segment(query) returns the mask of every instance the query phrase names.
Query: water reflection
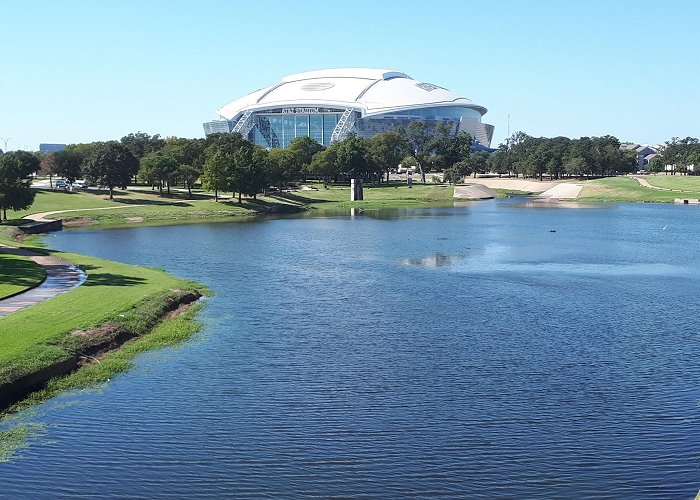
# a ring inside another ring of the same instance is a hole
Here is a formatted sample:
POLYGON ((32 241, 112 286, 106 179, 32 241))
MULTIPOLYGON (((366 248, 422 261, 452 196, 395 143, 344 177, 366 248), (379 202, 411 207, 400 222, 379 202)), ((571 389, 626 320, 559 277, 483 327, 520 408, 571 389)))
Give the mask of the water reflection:
POLYGON ((406 258, 401 260, 400 262, 405 265, 420 267, 434 268, 451 266, 459 260, 459 258, 455 256, 450 256, 438 253, 436 253, 420 258, 406 258))

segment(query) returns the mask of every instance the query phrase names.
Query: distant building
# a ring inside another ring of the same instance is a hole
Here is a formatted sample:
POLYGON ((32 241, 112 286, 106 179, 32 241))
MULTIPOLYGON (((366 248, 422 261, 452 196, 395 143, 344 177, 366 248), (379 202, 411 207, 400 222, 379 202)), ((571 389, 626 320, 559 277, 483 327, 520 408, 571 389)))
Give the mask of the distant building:
POLYGON ((55 144, 41 143, 39 148, 39 152, 44 153, 53 153, 65 150, 66 144, 55 144))
POLYGON ((454 134, 463 131, 469 133, 479 148, 489 148, 495 127, 482 122, 482 117, 487 111, 485 107, 437 85, 418 81, 401 72, 383 69, 355 68, 342 68, 307 72, 286 76, 278 83, 256 91, 218 109, 221 120, 204 123, 205 134, 237 132, 253 142, 266 148, 286 148, 295 137, 309 137, 325 146, 343 139, 351 132, 367 139, 379 133, 406 126, 413 121, 423 121, 431 134, 439 123, 449 124, 454 134))
POLYGON ((638 170, 646 170, 646 168, 654 157, 658 156, 662 148, 660 145, 642 145, 634 143, 623 143, 620 147, 621 150, 626 151, 634 151, 637 155, 637 166, 638 170))

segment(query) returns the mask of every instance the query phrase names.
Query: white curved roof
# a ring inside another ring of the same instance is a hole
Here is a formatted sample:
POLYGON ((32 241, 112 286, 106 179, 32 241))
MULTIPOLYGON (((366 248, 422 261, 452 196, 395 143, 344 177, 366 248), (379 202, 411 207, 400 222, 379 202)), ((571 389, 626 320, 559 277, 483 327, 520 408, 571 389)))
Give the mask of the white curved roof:
POLYGON ((261 110, 272 108, 295 106, 312 106, 342 108, 353 108, 359 111, 365 116, 418 108, 440 106, 463 106, 477 111, 482 115, 486 113, 487 109, 442 87, 431 84, 417 81, 405 74, 394 70, 363 68, 339 68, 299 73, 284 77, 280 83, 254 92, 224 106, 217 111, 219 115, 230 121, 248 109, 261 110))

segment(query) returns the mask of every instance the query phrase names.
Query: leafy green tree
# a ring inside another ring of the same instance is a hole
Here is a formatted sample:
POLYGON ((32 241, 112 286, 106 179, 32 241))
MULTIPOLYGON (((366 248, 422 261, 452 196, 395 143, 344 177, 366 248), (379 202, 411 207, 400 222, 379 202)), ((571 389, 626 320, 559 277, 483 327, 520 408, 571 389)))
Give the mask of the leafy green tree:
POLYGON ((177 164, 177 170, 176 175, 184 184, 187 189, 190 196, 195 183, 201 176, 203 171, 205 158, 205 141, 201 139, 167 138, 162 153, 173 158, 174 158, 177 164))
POLYGON ((477 152, 472 154, 468 157, 455 165, 466 165, 463 175, 468 175, 469 172, 473 173, 475 178, 477 173, 484 173, 488 171, 488 167, 489 153, 483 152, 477 152))
POLYGON ((323 150, 323 146, 311 138, 306 136, 302 136, 296 138, 291 141, 288 149, 296 153, 300 167, 302 171, 308 172, 312 161, 315 154, 323 150))
POLYGON ((461 163, 463 162, 459 162, 444 171, 443 181, 455 185, 459 183, 463 177, 463 175, 461 172, 461 163))
POLYGON ((377 134, 370 139, 370 150, 374 157, 377 167, 386 173, 386 180, 389 180, 390 170, 396 168, 408 151, 408 144, 404 136, 398 131, 390 131, 377 134))
POLYGON ((167 185, 167 193, 170 197, 170 187, 173 176, 177 173, 178 167, 177 161, 172 157, 161 152, 154 152, 148 154, 141 159, 139 171, 139 175, 146 180, 152 183, 156 183, 159 187, 160 194, 163 195, 163 186, 167 185))
POLYGON ((139 131, 136 133, 131 133, 124 137, 120 140, 121 144, 127 147, 136 158, 140 159, 149 154, 157 152, 164 147, 165 141, 161 138, 159 134, 151 135, 139 131))
POLYGON ((511 173, 508 158, 508 152, 503 149, 499 149, 499 150, 489 155, 488 163, 488 167, 489 171, 499 174, 499 177, 504 174, 508 174, 509 178, 511 173))
POLYGON ((220 150, 216 150, 205 161, 202 179, 202 183, 205 188, 209 190, 213 190, 215 194, 215 201, 218 201, 218 192, 227 190, 229 183, 229 173, 232 168, 232 159, 230 155, 220 150))
POLYGON ((358 137, 351 132, 342 142, 338 143, 336 162, 337 162, 340 172, 350 177, 356 177, 368 179, 377 171, 377 165, 370 149, 370 145, 368 140, 358 137))
POLYGON ((588 170, 587 164, 585 159, 581 157, 577 156, 572 158, 568 160, 564 167, 566 173, 571 176, 575 176, 582 177, 588 170))
POLYGON ((241 193, 256 199, 259 192, 263 191, 268 183, 268 174, 271 161, 268 151, 260 146, 255 145, 250 148, 240 148, 238 152, 234 154, 236 165, 236 170, 241 172, 241 183, 239 189, 239 203, 241 203, 241 193))
POLYGON ((418 162, 414 156, 412 155, 407 155, 401 159, 400 165, 405 168, 412 167, 416 167, 418 166, 418 162))
POLYGON ((57 175, 61 176, 72 182, 79 178, 83 177, 82 166, 87 157, 86 154, 92 154, 93 150, 90 150, 90 153, 86 153, 87 149, 83 148, 71 148, 70 146, 64 150, 54 153, 58 165, 56 171, 57 175))
POLYGON ((269 153, 268 176, 270 183, 277 186, 280 191, 288 181, 296 177, 301 170, 302 163, 299 153, 290 147, 289 149, 275 148, 271 149, 269 153))
POLYGON ((427 131, 425 122, 420 121, 414 121, 409 123, 406 133, 410 149, 417 163, 421 177, 421 182, 425 183, 425 177, 426 171, 429 167, 429 159, 431 152, 431 148, 433 144, 432 136, 427 131))
POLYGON ((693 172, 697 171, 700 160, 700 142, 697 138, 687 137, 683 139, 675 137, 667 141, 662 153, 665 164, 672 166, 672 174, 678 172, 683 173, 687 173, 692 165, 693 172))
POLYGON ((330 145, 327 149, 321 151, 315 154, 309 167, 309 171, 321 177, 324 183, 324 187, 327 185, 331 178, 335 178, 341 173, 337 162, 338 142, 330 145))
POLYGON ((88 182, 98 186, 107 187, 109 190, 109 199, 113 200, 113 192, 115 187, 126 189, 129 183, 138 171, 139 164, 138 160, 126 146, 116 142, 110 142, 102 144, 96 148, 92 155, 86 160, 85 167, 85 176, 88 182))
POLYGON ((455 135, 452 131, 452 125, 448 123, 437 123, 434 137, 429 141, 428 146, 432 153, 431 164, 438 168, 446 169, 454 165, 455 163, 464 161, 468 159, 471 153, 471 147, 472 139, 470 135, 462 131, 455 135))
POLYGON ((38 168, 40 162, 32 155, 23 151, 14 151, 16 152, 7 153, 0 156, 0 205, 3 220, 7 220, 7 209, 16 210, 22 210, 27 208, 32 205, 36 192, 31 189, 32 175, 38 168))
POLYGON ((665 167, 665 162, 663 156, 657 156, 652 159, 647 168, 650 172, 654 173, 658 173, 664 171, 665 167))

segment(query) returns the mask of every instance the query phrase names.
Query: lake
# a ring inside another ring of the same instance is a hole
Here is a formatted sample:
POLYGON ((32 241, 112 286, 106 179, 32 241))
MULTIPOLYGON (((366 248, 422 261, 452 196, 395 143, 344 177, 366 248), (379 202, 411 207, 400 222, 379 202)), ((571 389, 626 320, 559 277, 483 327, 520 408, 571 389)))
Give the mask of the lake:
POLYGON ((523 199, 515 198, 440 209, 412 209, 261 220, 242 223, 130 228, 105 231, 67 231, 46 237, 50 247, 152 267, 207 284, 215 293, 199 314, 203 331, 181 347, 148 353, 136 359, 137 368, 98 388, 65 394, 18 417, 46 427, 16 461, 0 464, 0 496, 43 498, 110 497, 239 498, 341 497, 546 498, 591 497, 692 498, 700 486, 700 376, 698 324, 700 285, 700 208, 644 204, 612 204, 601 208, 565 209, 524 207, 523 199))

